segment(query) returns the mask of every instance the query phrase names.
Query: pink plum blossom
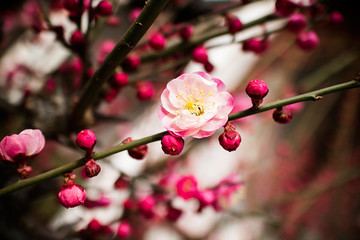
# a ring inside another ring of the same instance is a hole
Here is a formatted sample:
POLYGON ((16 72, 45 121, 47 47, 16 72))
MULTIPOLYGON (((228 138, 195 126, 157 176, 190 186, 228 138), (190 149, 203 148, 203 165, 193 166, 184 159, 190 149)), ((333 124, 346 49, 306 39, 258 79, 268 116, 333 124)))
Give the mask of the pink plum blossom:
POLYGON ((183 74, 169 82, 161 95, 161 101, 162 105, 159 111, 159 116, 163 126, 171 133, 176 136, 185 137, 192 136, 196 138, 202 138, 210 136, 218 129, 224 126, 228 119, 228 115, 234 107, 234 101, 232 95, 226 91, 225 84, 220 80, 212 77, 206 73, 202 72, 195 72, 188 74, 183 74))
POLYGON ((71 208, 84 204, 87 195, 85 189, 81 186, 77 184, 72 180, 70 180, 70 181, 62 186, 62 188, 58 194, 58 198, 61 204, 66 208, 71 208))
POLYGON ((43 148, 45 144, 45 139, 41 131, 37 129, 27 129, 18 134, 14 134, 10 136, 7 136, 2 139, 0 143, 0 156, 2 160, 13 162, 24 161, 35 156, 40 153, 43 148))
POLYGON ((190 175, 188 176, 184 176, 179 179, 176 185, 177 191, 178 196, 179 196, 186 200, 192 198, 196 197, 198 193, 197 182, 197 181, 194 176, 190 175))

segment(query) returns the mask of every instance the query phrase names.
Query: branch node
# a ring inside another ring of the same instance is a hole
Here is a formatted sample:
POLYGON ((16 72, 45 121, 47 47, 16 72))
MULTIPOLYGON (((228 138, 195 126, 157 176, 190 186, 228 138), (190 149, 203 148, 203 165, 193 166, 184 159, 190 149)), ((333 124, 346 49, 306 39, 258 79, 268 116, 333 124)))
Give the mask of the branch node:
POLYGON ((320 100, 324 97, 322 96, 314 96, 313 100, 316 101, 320 100))

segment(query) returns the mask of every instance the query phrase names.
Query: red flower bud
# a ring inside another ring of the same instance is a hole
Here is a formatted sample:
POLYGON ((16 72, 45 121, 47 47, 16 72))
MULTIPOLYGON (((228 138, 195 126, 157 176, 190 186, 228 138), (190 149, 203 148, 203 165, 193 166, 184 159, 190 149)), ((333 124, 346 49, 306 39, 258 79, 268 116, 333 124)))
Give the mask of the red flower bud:
POLYGON ((272 115, 274 120, 279 123, 281 124, 285 124, 290 122, 292 118, 293 115, 291 111, 285 106, 286 107, 281 107, 274 110, 272 115))
POLYGON ((185 42, 189 40, 193 33, 194 27, 192 25, 188 25, 190 26, 187 26, 179 31, 179 34, 183 41, 185 41, 185 42))
POLYGON ((112 4, 108 1, 102 1, 96 6, 95 10, 95 14, 97 14, 101 16, 108 16, 112 14, 113 8, 112 4))
POLYGON ((101 170, 101 167, 93 160, 95 159, 90 159, 90 161, 89 159, 85 165, 84 171, 86 176, 90 178, 98 175, 101 170))
POLYGON ((314 31, 310 31, 306 32, 303 32, 299 34, 296 40, 297 45, 302 49, 306 51, 312 50, 313 49, 318 46, 319 42, 319 39, 317 35, 314 31))
MULTIPOLYGON (((144 158, 147 152, 147 145, 142 145, 128 150, 128 154, 135 159, 136 159, 140 160, 144 158)), ((124 140, 123 143, 128 143, 134 141, 129 137, 124 140)))
POLYGON ((117 237, 121 239, 128 238, 126 237, 130 236, 131 232, 131 228, 130 224, 126 221, 121 221, 119 225, 117 231, 117 237))
POLYGON ((139 100, 143 101, 151 99, 154 94, 154 89, 153 84, 149 81, 141 81, 136 84, 137 88, 137 96, 139 100))
POLYGON ((234 151, 237 149, 241 142, 241 138, 239 133, 237 131, 233 130, 225 130, 224 133, 219 136, 219 142, 222 147, 229 152, 234 151))
POLYGON ((242 29, 243 25, 239 18, 235 17, 237 16, 227 14, 226 17, 226 23, 228 27, 230 33, 233 34, 234 34, 242 29))
POLYGON ((192 59, 196 62, 198 62, 204 64, 208 61, 208 56, 206 48, 202 46, 199 46, 195 48, 192 53, 192 59))
POLYGON ((242 46, 243 51, 250 51, 256 54, 260 54, 264 52, 268 47, 269 46, 269 42, 265 39, 251 38, 253 39, 249 39, 243 42, 243 48, 242 46))
POLYGON ((137 70, 137 69, 141 62, 141 60, 137 55, 133 54, 129 54, 124 60, 121 64, 122 68, 126 71, 133 71, 137 70))
POLYGON ((184 140, 180 137, 176 137, 172 135, 169 134, 164 136, 163 137, 161 141, 162 149, 164 152, 165 153, 171 155, 179 155, 183 149, 184 145, 184 140))
POLYGON ((257 100, 261 100, 267 95, 269 91, 268 87, 264 81, 259 79, 255 79, 251 81, 250 81, 247 86, 246 88, 246 92, 248 96, 252 99, 257 100))
POLYGON ((81 132, 77 135, 76 142, 76 144, 82 149, 89 153, 93 151, 94 146, 96 143, 96 137, 94 133, 90 130, 86 129, 86 130, 79 131, 81 132))
POLYGON ((157 51, 163 50, 166 44, 166 40, 165 38, 162 34, 158 33, 155 33, 155 34, 151 36, 149 40, 149 44, 151 48, 157 51))
POLYGON ((84 36, 80 31, 76 30, 72 33, 72 34, 70 38, 70 44, 74 46, 82 46, 85 42, 85 38, 84 36))
POLYGON ((336 11, 335 11, 331 13, 329 17, 329 21, 330 25, 336 27, 340 26, 343 22, 344 20, 343 16, 340 12, 336 11))
POLYGON ((81 205, 85 202, 86 198, 86 193, 85 189, 81 186, 77 184, 72 180, 71 180, 67 182, 69 183, 64 184, 58 194, 58 198, 61 204, 66 208, 70 208, 75 207, 81 205))
POLYGON ((128 83, 128 75, 125 73, 115 73, 113 77, 113 81, 116 86, 117 87, 121 88, 126 86, 128 83))
POLYGON ((306 18, 303 14, 299 13, 295 13, 291 15, 287 24, 286 27, 289 31, 296 33, 299 33, 304 30, 307 24, 307 22, 306 18))

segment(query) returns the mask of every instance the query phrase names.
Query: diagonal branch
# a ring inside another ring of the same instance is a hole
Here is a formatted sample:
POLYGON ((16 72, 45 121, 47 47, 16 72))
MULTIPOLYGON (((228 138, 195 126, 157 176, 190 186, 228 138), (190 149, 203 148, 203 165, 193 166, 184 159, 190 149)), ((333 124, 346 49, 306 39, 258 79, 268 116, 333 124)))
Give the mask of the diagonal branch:
POLYGON ((145 34, 162 10, 165 7, 169 0, 147 0, 145 6, 136 20, 132 24, 120 41, 116 45, 103 62, 94 74, 86 86, 78 101, 75 105, 70 115, 70 124, 78 123, 83 121, 84 113, 95 101, 103 85, 110 77, 118 65, 124 60, 126 56, 135 46, 145 34))

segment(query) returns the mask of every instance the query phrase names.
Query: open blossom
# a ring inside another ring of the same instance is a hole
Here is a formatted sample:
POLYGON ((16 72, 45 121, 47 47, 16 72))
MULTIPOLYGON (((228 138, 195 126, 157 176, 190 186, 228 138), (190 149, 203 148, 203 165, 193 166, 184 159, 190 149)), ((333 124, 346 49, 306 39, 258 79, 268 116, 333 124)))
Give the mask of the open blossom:
POLYGON ((182 137, 192 136, 196 138, 202 138, 210 136, 218 129, 225 125, 228 119, 228 115, 233 108, 234 104, 233 96, 226 91, 224 83, 220 80, 216 78, 211 78, 207 73, 201 72, 195 72, 188 74, 183 74, 168 83, 161 95, 161 101, 162 105, 159 111, 159 116, 163 126, 174 135, 182 137))
POLYGON ((24 161, 35 156, 40 153, 43 148, 45 144, 45 139, 41 131, 37 129, 27 129, 18 134, 14 134, 10 136, 7 136, 2 139, 0 143, 0 155, 1 159, 12 162, 24 161))

